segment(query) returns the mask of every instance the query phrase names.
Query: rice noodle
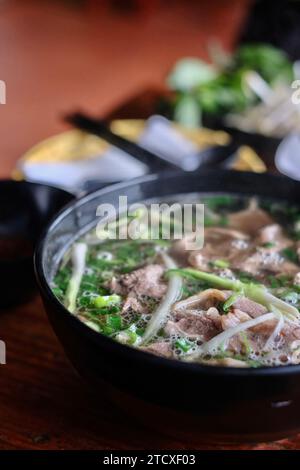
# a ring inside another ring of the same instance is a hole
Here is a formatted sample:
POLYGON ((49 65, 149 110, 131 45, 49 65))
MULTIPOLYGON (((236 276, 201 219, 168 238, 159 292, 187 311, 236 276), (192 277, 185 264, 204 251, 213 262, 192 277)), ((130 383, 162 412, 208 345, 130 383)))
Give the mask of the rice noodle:
POLYGON ((277 324, 272 333, 266 342, 264 347, 264 351, 268 351, 273 345, 274 341, 276 338, 280 333, 284 325, 284 318, 280 311, 274 309, 274 312, 278 318, 278 320, 277 324))
POLYGON ((276 309, 281 311, 281 313, 292 319, 300 319, 300 317, 298 309, 292 305, 276 297, 270 293, 266 291, 264 293, 264 300, 271 306, 276 308, 276 309))
MULTIPOLYGON (((150 340, 159 330, 165 323, 166 321, 172 305, 179 297, 181 293, 182 285, 182 277, 176 273, 172 273, 169 278, 169 282, 167 291, 162 301, 155 312, 152 315, 151 319, 148 324, 142 339, 142 344, 144 344, 150 340)), ((170 256, 163 252, 161 252, 161 256, 167 269, 176 269, 176 265, 174 261, 170 256)))

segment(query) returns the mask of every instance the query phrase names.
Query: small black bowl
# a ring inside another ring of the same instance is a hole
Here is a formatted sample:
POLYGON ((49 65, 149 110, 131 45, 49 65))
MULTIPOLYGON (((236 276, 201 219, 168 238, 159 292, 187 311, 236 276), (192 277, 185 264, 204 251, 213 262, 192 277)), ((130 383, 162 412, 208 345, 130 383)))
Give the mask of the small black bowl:
POLYGON ((22 181, 2 180, 0 184, 0 283, 1 287, 0 308, 11 307, 29 299, 35 290, 36 284, 33 269, 33 256, 34 248, 43 228, 58 211, 74 197, 66 191, 49 186, 22 181))
POLYGON ((177 437, 184 437, 192 441, 205 438, 215 438, 222 441, 271 439, 284 437, 300 430, 300 366, 288 366, 247 369, 223 368, 176 361, 155 356, 118 343, 94 331, 68 312, 52 293, 50 283, 63 253, 76 237, 94 223, 97 206, 101 203, 111 203, 117 206, 119 195, 127 195, 129 204, 142 200, 196 192, 228 192, 241 195, 255 195, 270 197, 300 205, 300 183, 278 176, 220 170, 216 171, 203 170, 198 173, 144 177, 132 182, 119 184, 96 192, 70 204, 52 222, 38 246, 35 257, 35 269, 41 293, 50 321, 68 356, 79 372, 102 391, 106 389, 111 398, 130 413, 150 425, 177 437))

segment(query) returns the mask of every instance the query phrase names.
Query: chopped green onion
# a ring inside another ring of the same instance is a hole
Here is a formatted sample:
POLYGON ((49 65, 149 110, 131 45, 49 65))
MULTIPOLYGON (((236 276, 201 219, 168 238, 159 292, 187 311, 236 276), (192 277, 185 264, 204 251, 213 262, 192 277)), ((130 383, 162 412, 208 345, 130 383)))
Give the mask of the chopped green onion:
POLYGON ((168 273, 173 273, 171 272, 177 273, 185 277, 190 278, 201 280, 213 285, 222 289, 231 290, 236 290, 241 291, 245 285, 241 281, 224 278, 215 274, 199 271, 195 269, 191 268, 186 268, 178 269, 172 269, 168 270, 168 273))
POLYGON ((211 264, 215 267, 219 268, 223 268, 225 269, 229 267, 230 265, 231 264, 227 261, 222 259, 218 259, 211 262, 211 264))
POLYGON ((52 291, 56 297, 58 297, 60 299, 64 298, 63 297, 64 292, 63 291, 60 287, 54 287, 53 286, 52 291))
POLYGON ((94 306, 97 308, 109 307, 113 305, 120 304, 121 302, 121 298, 119 295, 113 294, 111 295, 99 296, 94 299, 93 302, 94 306))
POLYGON ((223 207, 229 207, 233 204, 235 200, 233 196, 227 195, 218 195, 220 196, 207 197, 203 199, 204 204, 208 206, 210 210, 215 210, 219 209, 223 207))
POLYGON ((266 242, 265 244, 264 242, 262 246, 265 248, 271 248, 277 245, 273 242, 266 242))
POLYGON ((284 301, 294 305, 298 303, 299 299, 299 295, 298 293, 294 291, 284 293, 281 297, 283 301, 284 299, 284 301))
POLYGON ((116 339, 122 343, 132 345, 136 345, 140 343, 144 330, 140 329, 135 327, 137 326, 133 323, 127 328, 121 331, 117 334, 116 339))
POLYGON ((213 217, 207 214, 205 214, 204 219, 204 226, 207 227, 221 226, 224 227, 228 225, 228 219, 225 215, 221 215, 217 217, 213 217))
POLYGON ((297 263, 298 261, 298 256, 296 251, 292 248, 289 248, 289 247, 282 250, 281 253, 285 258, 292 262, 297 263))
POLYGON ((183 338, 179 339, 175 342, 176 349, 177 348, 178 348, 182 350, 183 352, 187 352, 191 349, 192 345, 192 344, 185 339, 183 338))
POLYGON ((228 312, 231 306, 241 297, 242 293, 240 293, 236 292, 238 293, 234 293, 224 302, 223 306, 223 310, 224 312, 228 312))
POLYGON ((106 321, 105 325, 101 325, 102 329, 102 332, 107 335, 110 335, 116 332, 121 330, 122 326, 122 320, 120 316, 118 315, 107 315, 106 317, 106 321))
POLYGON ((127 329, 122 331, 117 335, 116 339, 122 343, 128 344, 131 345, 135 344, 138 338, 138 336, 136 332, 129 329, 127 329))
POLYGON ((243 331, 239 333, 239 335, 245 347, 245 353, 248 357, 249 356, 251 352, 251 348, 249 340, 245 331, 243 331))
POLYGON ((96 323, 92 321, 85 321, 85 324, 91 328, 92 329, 98 332, 102 331, 101 330, 100 326, 96 323))
POLYGON ((136 328, 136 330, 135 330, 138 336, 143 336, 145 332, 145 329, 143 328, 136 328))

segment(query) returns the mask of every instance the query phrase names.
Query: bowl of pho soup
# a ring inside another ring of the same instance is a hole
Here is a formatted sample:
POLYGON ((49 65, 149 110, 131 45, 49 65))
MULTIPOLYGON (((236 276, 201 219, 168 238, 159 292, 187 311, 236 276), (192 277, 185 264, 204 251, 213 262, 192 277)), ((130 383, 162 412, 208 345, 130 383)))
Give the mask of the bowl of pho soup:
POLYGON ((39 245, 35 258, 35 268, 41 292, 50 321, 68 356, 78 371, 96 387, 107 390, 108 395, 151 426, 158 426, 178 437, 198 438, 203 435, 225 439, 265 439, 285 436, 299 429, 300 401, 300 184, 282 177, 227 171, 204 170, 191 174, 152 175, 97 191, 68 205, 49 226, 39 245), (129 211, 120 210, 120 196, 125 196, 129 211), (112 207, 116 211, 107 215, 106 207, 112 207))

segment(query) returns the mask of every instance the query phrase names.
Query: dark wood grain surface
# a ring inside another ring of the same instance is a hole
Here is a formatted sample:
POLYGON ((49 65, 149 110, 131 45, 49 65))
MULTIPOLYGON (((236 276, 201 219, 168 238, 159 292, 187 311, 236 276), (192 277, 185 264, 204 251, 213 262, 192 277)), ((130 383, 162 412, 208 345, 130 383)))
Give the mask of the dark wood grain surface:
MULTIPOLYGON (((68 9, 57 2, 12 1, 1 4, 0 27, 0 71, 7 83, 7 105, 0 107, 0 147, 1 175, 7 177, 21 153, 40 139, 64 128, 58 118, 60 112, 74 108, 76 104, 83 106, 92 112, 105 113, 138 89, 142 90, 148 84, 161 85, 164 74, 176 57, 189 54, 205 54, 204 39, 207 35, 214 34, 221 36, 228 47, 234 42, 234 32, 243 15, 240 1, 232 1, 230 10, 224 9, 225 2, 200 2, 196 12, 183 12, 180 3, 171 11, 162 11, 159 17, 149 15, 143 24, 141 18, 124 22, 119 17, 98 9, 97 2, 88 2, 89 6, 84 12, 68 9), (123 53, 116 56, 121 46, 123 53)), ((32 301, 15 309, 0 312, 0 338, 7 343, 7 365, 0 365, 0 449, 187 449, 196 447, 188 442, 181 442, 152 431, 135 422, 108 402, 104 396, 95 395, 76 373, 68 361, 48 322, 40 299, 38 294, 32 301)), ((220 443, 198 442, 198 449, 300 449, 300 435, 291 439, 278 442, 241 445, 233 442, 228 447, 220 443)), ((144 98, 135 104, 141 114, 153 99, 143 93, 144 98)))
MULTIPOLYGON (((68 361, 47 320, 40 298, 37 296, 32 302, 10 311, 2 312, 0 316, 0 333, 7 346, 7 365, 0 367, 0 449, 147 449, 188 449, 196 447, 187 442, 177 441, 152 431, 133 421, 116 407, 107 402, 104 396, 95 395, 76 373, 68 361)), ((206 442, 197 444, 198 449, 232 448, 237 449, 290 449, 299 448, 300 437, 266 444, 260 443, 253 445, 238 445, 233 442, 230 446, 206 442)))

